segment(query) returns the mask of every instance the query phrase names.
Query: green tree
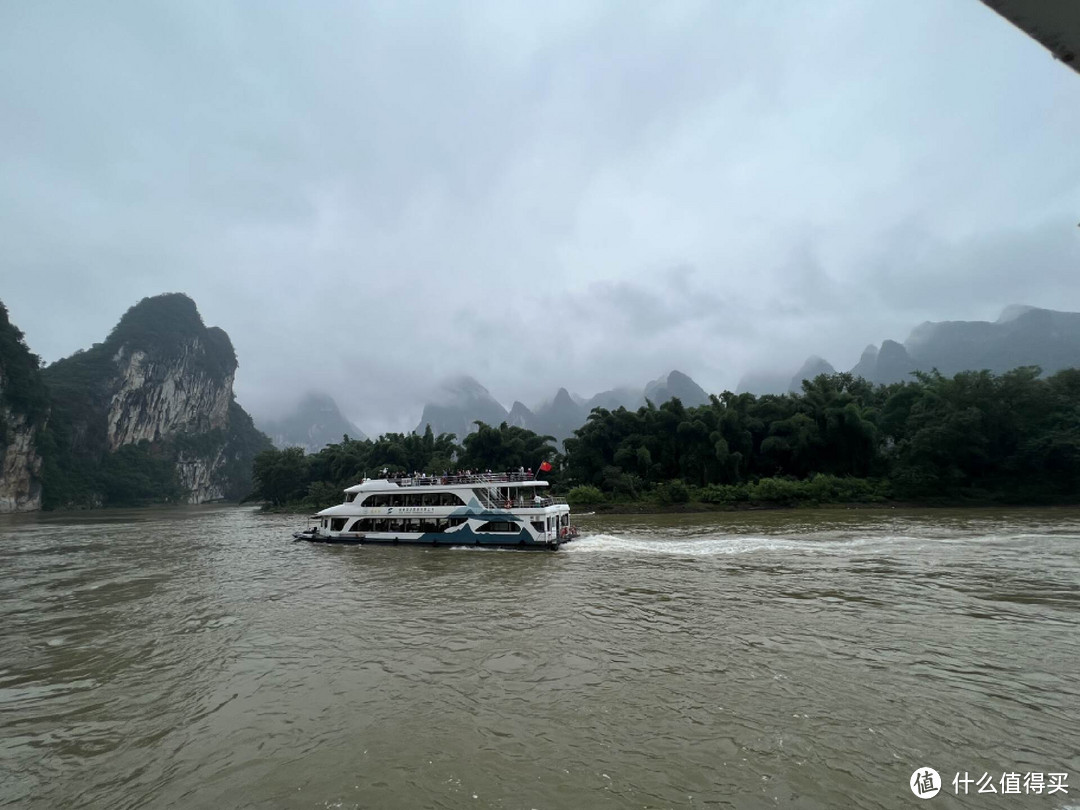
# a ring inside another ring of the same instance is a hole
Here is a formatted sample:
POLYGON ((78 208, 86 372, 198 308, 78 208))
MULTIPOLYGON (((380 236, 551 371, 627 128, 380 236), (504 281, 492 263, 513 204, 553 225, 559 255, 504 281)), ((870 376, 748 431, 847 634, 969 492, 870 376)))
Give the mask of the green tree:
POLYGON ((505 421, 495 428, 480 422, 476 422, 477 430, 464 438, 458 465, 463 468, 499 471, 516 470, 520 468, 537 468, 542 461, 550 461, 557 467, 561 458, 555 447, 555 438, 551 436, 542 436, 524 428, 508 425, 505 421))
POLYGON ((253 475, 258 494, 276 506, 284 505, 290 501, 298 500, 304 495, 308 485, 307 467, 303 449, 298 447, 290 447, 283 450, 271 449, 259 453, 254 460, 253 475))

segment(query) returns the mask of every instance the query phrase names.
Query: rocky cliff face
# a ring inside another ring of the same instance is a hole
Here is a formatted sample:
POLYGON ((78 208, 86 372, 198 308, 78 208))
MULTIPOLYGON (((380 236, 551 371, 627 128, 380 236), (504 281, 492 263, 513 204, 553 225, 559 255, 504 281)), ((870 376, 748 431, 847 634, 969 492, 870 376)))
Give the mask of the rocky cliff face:
POLYGON ((42 502, 42 488, 41 477, 43 462, 38 445, 39 435, 48 418, 47 392, 41 379, 38 357, 30 352, 24 343, 22 333, 9 321, 6 307, 0 302, 0 513, 40 510, 42 502))
POLYGON ((51 506, 108 505, 182 499, 191 503, 240 498, 250 490, 250 472, 254 454, 270 446, 232 396, 237 361, 229 338, 221 329, 205 327, 192 300, 181 294, 171 294, 145 299, 127 312, 105 342, 50 366, 45 372, 57 413, 60 450, 46 494, 51 506))
POLYGON ((113 358, 118 374, 115 392, 111 398, 107 415, 107 442, 110 451, 144 440, 155 442, 180 433, 198 434, 226 428, 229 404, 232 398, 233 372, 217 375, 208 372, 200 360, 206 349, 197 337, 183 343, 178 353, 171 357, 155 361, 144 351, 125 345, 121 346, 113 358))
POLYGON ((9 512, 35 511, 41 508, 42 489, 40 480, 42 459, 36 447, 37 426, 33 424, 22 414, 15 413, 10 407, 0 405, 0 422, 2 433, 0 444, 0 513, 9 512))
POLYGON ((228 495, 222 478, 218 473, 225 465, 227 461, 224 447, 209 455, 202 456, 181 451, 177 456, 176 467, 180 485, 185 492, 188 503, 197 504, 226 499, 228 495))

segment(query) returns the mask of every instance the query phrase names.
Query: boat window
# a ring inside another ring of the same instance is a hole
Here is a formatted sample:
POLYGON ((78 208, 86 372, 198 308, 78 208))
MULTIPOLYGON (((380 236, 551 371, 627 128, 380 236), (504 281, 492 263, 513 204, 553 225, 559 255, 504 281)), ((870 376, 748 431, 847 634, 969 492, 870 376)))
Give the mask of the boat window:
POLYGON ((356 519, 350 528, 350 530, 356 532, 363 531, 366 525, 367 521, 363 519, 356 519))
POLYGON ((516 533, 520 531, 517 523, 502 521, 492 521, 486 523, 479 527, 478 532, 507 533, 516 533))
POLYGON ((330 527, 332 531, 341 531, 344 527, 347 520, 346 518, 333 518, 331 521, 331 525, 330 527))
POLYGON ((353 502, 356 498, 356 493, 346 493, 345 502, 349 503, 353 502))
POLYGON ((467 519, 463 517, 449 517, 448 522, 449 526, 454 527, 459 526, 465 523, 467 519))
POLYGON ((403 505, 403 496, 398 494, 394 494, 389 496, 389 506, 399 506, 403 505))
POLYGON ((446 506, 453 506, 464 505, 464 502, 461 497, 454 493, 441 493, 439 497, 439 505, 446 506))
POLYGON ((532 525, 535 530, 542 533, 544 530, 544 521, 532 521, 531 525, 532 525))

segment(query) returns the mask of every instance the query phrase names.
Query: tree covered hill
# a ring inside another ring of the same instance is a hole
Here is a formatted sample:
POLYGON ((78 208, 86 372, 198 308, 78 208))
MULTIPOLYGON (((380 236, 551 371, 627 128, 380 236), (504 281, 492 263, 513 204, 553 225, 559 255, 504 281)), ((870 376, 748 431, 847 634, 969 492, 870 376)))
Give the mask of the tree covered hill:
POLYGON ((238 361, 228 336, 222 329, 205 327, 193 301, 181 293, 146 298, 129 309, 104 341, 42 369, 24 370, 17 391, 27 391, 36 408, 47 415, 33 441, 42 461, 38 470, 42 506, 48 508, 240 499, 250 490, 252 459, 270 444, 233 397, 232 384, 238 361))

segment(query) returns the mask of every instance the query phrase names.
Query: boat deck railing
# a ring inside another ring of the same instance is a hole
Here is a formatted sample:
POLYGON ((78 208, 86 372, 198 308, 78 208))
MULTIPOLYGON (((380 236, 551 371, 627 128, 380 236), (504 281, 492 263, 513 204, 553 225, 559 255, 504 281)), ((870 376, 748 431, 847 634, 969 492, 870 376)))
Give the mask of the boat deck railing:
POLYGON ((392 476, 383 476, 382 479, 396 484, 400 487, 425 486, 443 486, 451 484, 492 484, 536 481, 535 474, 530 472, 503 472, 501 473, 468 473, 448 475, 392 476))
MULTIPOLYGON (((543 498, 521 498, 513 499, 509 502, 512 508, 536 508, 557 505, 567 504, 566 498, 548 497, 543 498)), ((495 503, 495 507, 501 504, 495 503)))

